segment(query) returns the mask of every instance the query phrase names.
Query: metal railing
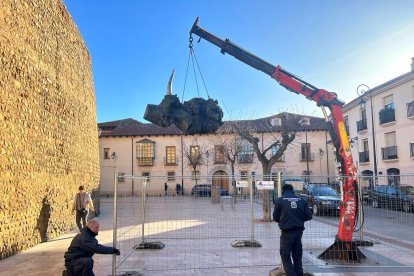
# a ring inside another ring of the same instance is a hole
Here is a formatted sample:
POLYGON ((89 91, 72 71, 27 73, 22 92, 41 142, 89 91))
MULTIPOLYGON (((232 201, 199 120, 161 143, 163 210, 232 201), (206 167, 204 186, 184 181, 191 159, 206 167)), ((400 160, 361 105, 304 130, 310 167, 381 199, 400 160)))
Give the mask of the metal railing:
POLYGON ((357 121, 357 131, 359 132, 365 130, 367 130, 367 119, 363 119, 359 121, 357 121))
POLYGON ((359 152, 359 161, 360 163, 364 163, 369 162, 369 151, 362 151, 364 152, 359 152))
POLYGON ((379 113, 380 125, 381 125, 386 123, 395 121, 395 109, 385 108, 387 109, 382 109, 379 113))
POLYGON ((387 147, 381 148, 382 152, 382 158, 383 160, 387 160, 398 159, 397 148, 397 146, 389 146, 391 147, 387 147))

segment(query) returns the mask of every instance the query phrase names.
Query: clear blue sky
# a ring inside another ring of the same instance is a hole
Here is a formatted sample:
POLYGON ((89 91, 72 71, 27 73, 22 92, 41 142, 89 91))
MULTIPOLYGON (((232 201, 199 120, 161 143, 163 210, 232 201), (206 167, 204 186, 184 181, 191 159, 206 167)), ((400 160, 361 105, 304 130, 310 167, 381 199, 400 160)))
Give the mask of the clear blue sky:
MULTIPOLYGON (((336 92, 341 100, 348 102, 356 97, 356 89, 359 84, 365 84, 372 88, 409 71, 411 60, 414 55, 414 0, 349 0, 345 1, 307 0, 288 1, 274 0, 128 0, 122 1, 82 0, 63 0, 79 29, 92 58, 92 66, 95 87, 98 123, 131 117, 144 122, 143 116, 147 103, 158 104, 164 96, 168 79, 172 69, 176 70, 172 91, 182 99, 189 50, 188 45, 189 31, 196 17, 200 17, 199 26, 221 38, 226 38, 274 65, 279 65, 317 87, 336 92)), ((315 104, 282 88, 272 79, 263 73, 248 66, 228 55, 222 55, 216 46, 202 40, 194 48, 210 96, 218 100, 225 113, 225 119, 250 119, 268 116, 283 111, 290 111, 312 115, 322 114, 315 104)), ((188 100, 198 95, 193 72, 189 70, 184 100, 188 100)), ((198 75, 200 96, 206 98, 207 94, 198 75)))

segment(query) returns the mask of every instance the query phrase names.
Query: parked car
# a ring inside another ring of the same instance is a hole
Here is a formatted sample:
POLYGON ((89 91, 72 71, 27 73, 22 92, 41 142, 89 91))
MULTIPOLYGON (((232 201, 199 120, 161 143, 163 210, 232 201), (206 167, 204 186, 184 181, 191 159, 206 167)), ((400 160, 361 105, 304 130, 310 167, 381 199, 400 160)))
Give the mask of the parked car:
POLYGON ((338 192, 329 186, 325 184, 310 184, 305 186, 303 191, 299 193, 301 197, 308 201, 309 205, 312 210, 313 214, 317 216, 324 214, 336 216, 339 215, 339 210, 340 196, 338 192))
POLYGON ((208 197, 212 196, 211 195, 211 185, 209 184, 197 184, 192 188, 191 195, 203 197, 203 196, 208 197))
POLYGON ((375 208, 379 208, 383 206, 390 208, 393 210, 402 210, 405 212, 410 212, 414 210, 414 187, 409 185, 401 185, 393 186, 385 185, 381 185, 373 188, 371 195, 372 199, 372 206, 375 208))

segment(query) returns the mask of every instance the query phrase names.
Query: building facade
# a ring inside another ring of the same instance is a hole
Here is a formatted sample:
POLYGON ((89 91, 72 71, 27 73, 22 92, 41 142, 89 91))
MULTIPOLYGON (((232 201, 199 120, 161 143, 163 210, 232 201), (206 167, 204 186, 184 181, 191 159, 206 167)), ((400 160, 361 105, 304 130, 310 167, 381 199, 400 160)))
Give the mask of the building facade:
MULTIPOLYGON (((414 173, 414 57, 411 64, 411 71, 395 78, 385 83, 371 89, 365 85, 360 85, 365 91, 359 97, 344 106, 344 115, 349 138, 352 146, 352 152, 355 164, 358 169, 359 174, 366 176, 378 176, 378 184, 397 184, 403 182, 402 175, 414 173)), ((412 183, 401 183, 404 184, 414 184, 412 183)))
MULTIPOLYGON (((101 193, 111 195, 114 190, 114 173, 127 176, 131 175, 147 177, 149 189, 155 193, 162 193, 165 182, 173 191, 178 183, 184 188, 184 192, 188 194, 196 183, 205 183, 219 185, 224 190, 230 193, 234 192, 228 179, 232 174, 232 167, 224 152, 234 146, 238 151, 234 165, 234 175, 239 178, 263 174, 263 169, 254 152, 251 144, 241 138, 238 134, 224 131, 231 122, 224 122, 223 126, 213 134, 186 135, 174 126, 163 128, 152 124, 142 123, 133 119, 118 120, 97 124, 100 130, 99 143, 99 149, 101 172, 101 193)), ((303 177, 308 175, 313 176, 314 181, 326 183, 330 179, 326 177, 330 175, 333 182, 335 173, 333 148, 327 144, 329 137, 324 120, 316 117, 293 114, 299 117, 302 123, 297 131, 295 139, 272 168, 273 178, 278 171, 288 175, 303 177)), ((260 148, 265 149, 280 138, 279 128, 281 123, 280 114, 264 118, 236 122, 244 129, 248 128, 251 133, 259 139, 260 148)), ((142 186, 142 180, 126 178, 119 181, 118 192, 126 195, 139 193, 142 186)), ((267 153, 268 157, 275 154, 278 149, 276 144, 267 153)))

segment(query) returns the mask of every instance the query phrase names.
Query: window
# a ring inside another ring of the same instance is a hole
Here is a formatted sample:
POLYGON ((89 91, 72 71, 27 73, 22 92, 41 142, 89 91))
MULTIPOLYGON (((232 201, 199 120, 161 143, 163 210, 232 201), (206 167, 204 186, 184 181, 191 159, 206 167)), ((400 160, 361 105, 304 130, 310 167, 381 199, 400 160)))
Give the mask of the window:
POLYGON ((357 131, 359 132, 365 130, 367 130, 367 124, 366 109, 361 109, 360 113, 361 119, 361 120, 357 122, 357 131))
POLYGON ((414 143, 410 143, 410 156, 413 157, 414 157, 414 143))
POLYGON ((369 139, 364 139, 363 142, 363 151, 368 152, 369 151, 368 140, 369 139))
POLYGON ((110 159, 110 148, 104 148, 104 159, 110 159))
POLYGON ((240 179, 243 180, 248 180, 248 171, 240 171, 240 179))
POLYGON ((165 164, 168 165, 175 165, 177 164, 176 151, 176 147, 174 146, 167 146, 166 149, 166 160, 165 164))
POLYGON ((386 147, 382 148, 382 159, 385 160, 398 159, 396 137, 396 132, 388 132, 390 133, 385 133, 385 143, 386 147))
POLYGON ((345 116, 344 119, 344 123, 347 135, 348 136, 350 136, 349 121, 348 116, 345 116))
POLYGON ((304 119, 303 117, 300 121, 300 124, 303 125, 309 126, 310 124, 310 118, 305 117, 304 119))
POLYGON ((125 177, 124 179, 125 173, 123 173, 119 172, 118 175, 118 180, 117 178, 119 184, 120 183, 124 183, 125 181, 125 177))
POLYGON ((200 175, 199 171, 192 171, 192 180, 199 180, 200 179, 200 175))
POLYGON ((362 152, 359 152, 359 160, 362 164, 363 163, 369 162, 369 154, 368 139, 364 139, 363 141, 362 139, 362 152))
POLYGON ((386 146, 390 147, 391 146, 395 146, 396 144, 396 133, 395 131, 393 132, 385 133, 385 138, 386 146))
POLYGON ((190 146, 190 152, 191 158, 195 160, 199 159, 201 155, 200 152, 200 147, 198 146, 190 146))
POLYGON ((393 96, 394 95, 391 95, 384 97, 383 100, 384 105, 384 109, 394 109, 393 96))
POLYGON ((142 177, 145 177, 147 182, 150 182, 150 173, 148 172, 143 172, 142 175, 142 177))
POLYGON ((140 141, 136 143, 137 153, 138 165, 143 166, 152 166, 154 162, 155 154, 155 142, 152 141, 147 139, 146 139, 140 141))
POLYGON ((171 171, 173 172, 167 172, 167 180, 170 181, 174 180, 175 178, 175 172, 171 171))
POLYGON ((310 143, 302 143, 301 146, 301 161, 309 161, 313 160, 311 155, 310 148, 310 143))
POLYGON ((271 126, 278 127, 276 126, 281 126, 281 119, 279 118, 272 118, 270 121, 271 126))
POLYGON ((224 147, 221 145, 215 145, 215 157, 214 162, 217 164, 223 164, 227 162, 225 162, 224 147))
POLYGON ((238 154, 237 159, 238 163, 252 163, 253 161, 253 147, 247 140, 243 139, 238 139, 237 143, 238 147, 238 154))
POLYGON ((271 151, 272 149, 272 156, 276 155, 277 152, 280 147, 280 145, 273 145, 271 151))

